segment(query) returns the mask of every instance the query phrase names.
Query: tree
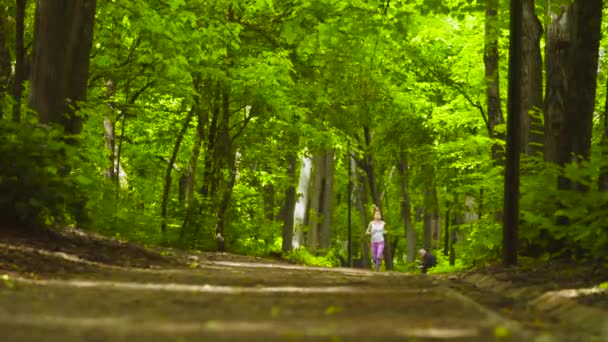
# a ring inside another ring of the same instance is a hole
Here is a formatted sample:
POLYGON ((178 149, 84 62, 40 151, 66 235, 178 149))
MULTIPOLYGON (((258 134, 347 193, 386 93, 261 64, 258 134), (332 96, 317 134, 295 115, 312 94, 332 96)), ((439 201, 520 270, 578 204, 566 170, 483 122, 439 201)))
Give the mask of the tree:
POLYGON ((12 120, 18 123, 21 119, 21 99, 23 91, 23 83, 25 80, 25 57, 24 34, 24 27, 26 3, 26 0, 16 0, 16 29, 15 48, 16 52, 15 73, 15 79, 13 85, 13 98, 14 100, 12 120))
POLYGON ((508 266, 517 265, 518 226, 519 218, 519 157, 521 140, 520 135, 521 131, 520 126, 521 117, 520 112, 521 91, 522 43, 522 25, 523 9, 521 0, 512 0, 511 5, 509 65, 509 88, 508 103, 507 142, 504 189, 504 212, 503 241, 502 245, 503 253, 503 263, 508 266))
POLYGON ((521 147, 527 154, 532 155, 542 151, 543 137, 543 128, 540 111, 543 107, 543 69, 540 44, 543 32, 543 28, 535 12, 535 0, 522 0, 523 7, 522 18, 523 25, 522 34, 522 61, 521 104, 520 113, 522 116, 521 122, 522 132, 521 131, 522 142, 521 147))
POLYGON ((29 106, 37 112, 42 123, 57 123, 62 125, 68 134, 78 134, 81 129, 81 118, 77 116, 76 111, 80 101, 86 100, 89 59, 89 54, 92 46, 94 21, 96 8, 96 0, 60 0, 56 1, 39 1, 36 10, 30 84, 29 106))
MULTIPOLYGON (((486 5, 485 36, 484 59, 485 68, 486 86, 488 124, 491 136, 497 138, 505 138, 499 134, 496 134, 496 126, 503 123, 504 119, 502 114, 499 85, 500 81, 499 72, 499 57, 498 40, 499 36, 498 17, 499 0, 486 0, 486 5)), ((492 150, 494 158, 498 160, 500 145, 495 144, 492 150)))
MULTIPOLYGON (((597 68, 601 27, 602 0, 592 0, 588 1, 576 0, 572 4, 564 5, 559 9, 549 6, 549 15, 552 20, 547 30, 546 59, 546 70, 547 74, 545 112, 545 159, 561 165, 589 158, 596 87, 597 68)), ((564 189, 572 187, 566 179, 560 178, 560 188, 564 189)))

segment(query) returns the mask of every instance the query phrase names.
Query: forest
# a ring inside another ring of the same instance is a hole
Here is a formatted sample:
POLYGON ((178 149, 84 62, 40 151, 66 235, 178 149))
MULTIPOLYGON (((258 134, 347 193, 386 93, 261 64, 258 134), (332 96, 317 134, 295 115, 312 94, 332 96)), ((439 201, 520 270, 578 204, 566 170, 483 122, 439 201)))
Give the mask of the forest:
POLYGON ((364 234, 377 206, 387 227, 384 270, 412 271, 420 248, 433 251, 440 261, 434 272, 456 271, 502 258, 509 265, 523 258, 546 260, 565 259, 601 264, 608 262, 608 39, 608 4, 601 0, 215 0, 15 0, 0 4, 0 220, 28 229, 72 227, 143 244, 259 256, 276 256, 310 265, 370 268, 369 237, 364 234))

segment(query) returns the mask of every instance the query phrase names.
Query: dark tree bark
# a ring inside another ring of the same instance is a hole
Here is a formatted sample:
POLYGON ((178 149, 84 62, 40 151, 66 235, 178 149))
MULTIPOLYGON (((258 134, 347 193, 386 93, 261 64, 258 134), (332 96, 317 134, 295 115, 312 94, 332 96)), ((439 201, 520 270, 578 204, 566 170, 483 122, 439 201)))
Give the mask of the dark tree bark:
POLYGON ((197 117, 197 130, 194 143, 187 170, 185 190, 185 199, 187 208, 180 232, 179 239, 179 244, 183 243, 186 233, 197 207, 194 198, 194 189, 196 181, 196 175, 198 167, 198 162, 205 137, 205 130, 209 116, 208 108, 203 109, 201 105, 201 99, 203 95, 203 83, 199 76, 195 76, 193 80, 193 88, 195 92, 193 109, 197 117))
POLYGON ((405 236, 407 243, 407 263, 414 263, 416 256, 416 245, 417 235, 412 225, 411 202, 409 192, 409 173, 408 156, 406 151, 402 150, 399 156, 399 161, 398 168, 400 176, 401 204, 401 215, 405 229, 405 236))
POLYGON ((96 4, 96 0, 56 0, 52 1, 38 1, 36 11, 30 86, 29 106, 38 112, 40 121, 44 123, 58 123, 62 125, 67 133, 76 134, 81 131, 81 120, 75 114, 78 102, 86 99, 86 89, 88 76, 89 56, 92 44, 93 32, 96 4))
MULTIPOLYGON (((7 39, 7 35, 8 19, 7 21, 8 14, 4 12, 4 8, 0 5, 0 101, 4 96, 8 95, 9 84, 11 77, 11 62, 10 51, 8 45, 7 39)), ((0 120, 5 116, 3 110, 2 106, 0 106, 0 120)))
MULTIPOLYGON (((488 124, 492 138, 504 139, 504 135, 496 133, 495 127, 504 122, 501 106, 499 83, 499 64, 498 41, 499 35, 498 18, 499 0, 486 0, 485 15, 485 38, 484 59, 486 83, 486 94, 487 102, 488 124)), ((492 156, 496 160, 502 159, 501 152, 502 147, 498 144, 492 145, 492 156)))
POLYGON ((519 211, 519 172, 521 144, 520 111, 521 94, 522 46, 522 0, 511 0, 509 64, 508 103, 507 143, 504 190, 504 213, 503 240, 502 245, 503 263, 508 266, 517 264, 518 231, 519 211))
POLYGON ((531 155, 543 152, 543 124, 540 111, 543 107, 543 77, 542 73, 543 67, 541 53, 540 41, 543 34, 543 27, 536 14, 534 0, 522 0, 523 7, 522 12, 523 27, 522 44, 522 81, 520 114, 522 115, 521 122, 521 126, 522 130, 521 134, 522 140, 521 147, 526 154, 531 155))
POLYGON ((21 122, 21 99, 23 91, 23 84, 25 80, 25 58, 24 35, 24 25, 26 0, 16 0, 16 41, 15 48, 16 54, 15 73, 15 77, 13 85, 13 96, 14 102, 12 120, 15 122, 21 122))
POLYGON ((314 250, 320 246, 320 225, 323 213, 323 203, 325 199, 324 174, 325 164, 324 166, 325 159, 322 154, 315 154, 312 159, 313 170, 312 183, 312 188, 310 192, 310 199, 311 203, 310 206, 312 218, 310 223, 310 228, 307 233, 307 245, 309 249, 314 250))
POLYGON ((197 119, 197 129, 192 153, 188 164, 186 192, 186 200, 189 204, 193 199, 196 174, 198 166, 198 161, 200 154, 202 145, 205 135, 205 129, 208 119, 208 111, 202 108, 201 99, 203 96, 204 85, 202 80, 199 76, 195 76, 193 80, 193 88, 195 92, 194 98, 193 109, 195 112, 197 119))
POLYGON ((568 93, 564 124, 560 133, 559 161, 561 165, 570 161, 577 160, 579 155, 584 159, 589 159, 590 151, 597 79, 599 48, 599 43, 601 36, 601 30, 602 0, 577 0, 572 6, 573 21, 571 22, 570 33, 572 41, 569 57, 571 61, 567 85, 568 93))
POLYGON ((601 168, 599 179, 599 189, 602 191, 608 191, 608 159, 605 154, 608 152, 608 80, 606 83, 606 95, 603 115, 604 125, 602 137, 602 149, 603 159, 605 163, 601 168))
POLYGON ((163 192, 161 202, 161 231, 163 235, 163 238, 166 238, 167 214, 167 207, 171 185, 171 173, 175 162, 177 158, 177 155, 185 134, 189 126, 194 113, 194 110, 189 110, 185 119, 182 127, 176 139, 172 152, 171 156, 168 162, 167 168, 165 173, 164 184, 163 192))
POLYGON ((217 138, 218 122, 221 112, 221 86, 218 81, 213 93, 211 116, 207 138, 205 145, 204 168, 203 183, 200 190, 201 196, 205 199, 209 198, 210 190, 216 182, 216 174, 215 170, 216 166, 215 158, 217 154, 215 150, 217 142, 216 141, 217 138))
POLYGON ((427 250, 432 250, 433 244, 434 236, 438 213, 437 198, 434 177, 434 171, 426 165, 422 164, 421 169, 422 174, 426 175, 424 184, 425 188, 424 193, 424 209, 423 218, 424 222, 423 239, 423 247, 427 250))
MULTIPOLYGON (((296 187, 297 181, 296 177, 297 159, 297 154, 295 150, 291 151, 291 148, 287 158, 287 172, 289 183, 285 191, 285 203, 283 211, 284 215, 283 219, 284 221, 282 237, 282 250, 285 254, 293 249, 294 219, 294 213, 296 202, 296 187)), ((292 139, 298 139, 297 135, 293 133, 292 139)))
POLYGON ((449 203, 447 204, 448 208, 445 212, 445 221, 444 242, 444 247, 443 252, 444 256, 448 256, 449 255, 450 241, 450 214, 449 203))
POLYGON ((319 222, 319 246, 323 249, 329 249, 331 240, 331 226, 333 207, 333 195, 334 173, 335 166, 334 163, 334 152, 330 151, 323 155, 323 164, 322 193, 320 206, 321 222, 319 222))
MULTIPOLYGON (((580 162, 579 158, 588 159, 590 153, 591 137, 595 100, 599 45, 601 30, 602 0, 577 0, 572 4, 562 6, 562 13, 550 13, 553 20, 548 29, 547 36, 547 69, 546 132, 551 134, 544 139, 551 145, 546 147, 546 159, 562 165, 572 162, 580 162)), ((559 185, 561 189, 575 188, 586 190, 583 186, 570 184, 568 180, 562 177, 559 185)))
POLYGON ((232 146, 232 140, 230 134, 230 93, 231 89, 229 85, 225 85, 222 90, 222 119, 220 125, 218 150, 219 154, 216 160, 223 161, 229 172, 229 178, 224 190, 223 195, 218 210, 218 217, 216 225, 216 235, 217 251, 225 251, 225 236, 226 214, 231 200, 232 192, 236 179, 236 158, 232 146))

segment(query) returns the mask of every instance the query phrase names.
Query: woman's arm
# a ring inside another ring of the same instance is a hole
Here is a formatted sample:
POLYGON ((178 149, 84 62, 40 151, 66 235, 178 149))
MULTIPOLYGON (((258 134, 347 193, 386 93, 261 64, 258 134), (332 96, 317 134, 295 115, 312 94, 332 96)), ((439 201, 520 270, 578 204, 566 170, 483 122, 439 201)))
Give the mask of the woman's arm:
POLYGON ((367 229, 365 233, 366 235, 370 235, 371 233, 371 226, 372 222, 371 221, 368 225, 367 229))

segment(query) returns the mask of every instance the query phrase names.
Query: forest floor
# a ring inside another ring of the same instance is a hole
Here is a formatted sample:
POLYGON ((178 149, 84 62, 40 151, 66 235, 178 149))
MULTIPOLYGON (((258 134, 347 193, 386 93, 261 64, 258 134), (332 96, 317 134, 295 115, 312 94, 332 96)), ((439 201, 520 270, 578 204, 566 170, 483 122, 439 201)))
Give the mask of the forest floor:
POLYGON ((246 340, 339 340, 482 341, 608 341, 608 292, 597 285, 608 280, 608 270, 556 262, 507 269, 496 265, 456 274, 434 275, 419 275, 340 268, 305 267, 274 260, 221 253, 196 253, 160 248, 150 249, 74 230, 34 232, 0 226, 0 328, 2 341, 135 341, 246 340))

